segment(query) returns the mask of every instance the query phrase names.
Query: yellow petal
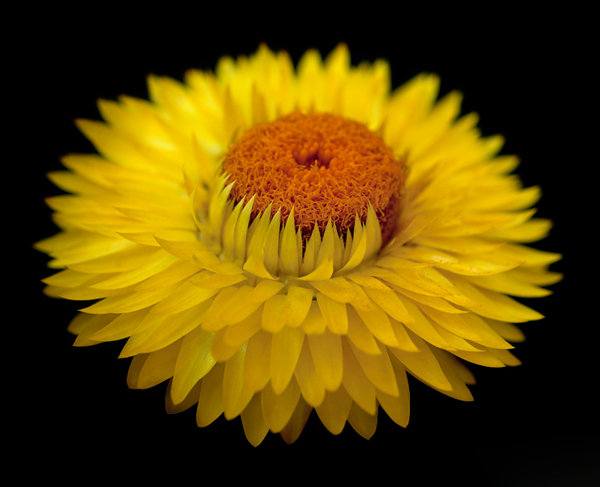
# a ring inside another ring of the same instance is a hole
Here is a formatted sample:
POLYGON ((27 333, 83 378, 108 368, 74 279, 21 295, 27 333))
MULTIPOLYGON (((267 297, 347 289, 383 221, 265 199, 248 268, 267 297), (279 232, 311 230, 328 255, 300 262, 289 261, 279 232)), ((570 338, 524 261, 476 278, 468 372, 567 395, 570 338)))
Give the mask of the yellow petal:
POLYGON ((365 439, 370 439, 375 433, 377 425, 377 414, 372 415, 366 412, 354 403, 353 403, 348 417, 348 421, 355 431, 365 439))
POLYGON ((418 348, 419 352, 406 352, 399 349, 391 348, 390 350, 403 365, 413 374, 418 378, 438 389, 445 390, 451 390, 452 386, 446 377, 439 363, 427 343, 416 335, 407 330, 412 341, 418 348))
POLYGON ((451 353, 462 359, 472 363, 487 367, 491 367, 500 368, 506 365, 487 350, 483 350, 476 352, 468 352, 460 350, 455 350, 451 352, 451 353))
POLYGON ((319 291, 330 298, 341 303, 348 303, 352 301, 355 296, 354 288, 352 286, 344 277, 336 277, 327 280, 315 281, 311 281, 310 284, 319 291))
POLYGON ((378 355, 366 354, 356 347, 349 341, 351 347, 358 362, 368 378, 375 386, 378 389, 393 397, 399 394, 393 369, 385 346, 380 346, 381 353, 378 355))
MULTIPOLYGON (((433 345, 443 349, 450 347, 447 343, 436 331, 417 305, 409 299, 402 298, 403 303, 413 319, 413 322, 403 322, 404 327, 433 345)), ((402 331, 395 328, 396 335, 400 334, 405 335, 402 331)), ((394 328, 394 323, 392 320, 392 325, 394 328)))
POLYGON ((334 300, 317 291, 316 296, 318 305, 329 330, 337 334, 343 334, 347 333, 348 327, 348 322, 346 304, 334 300))
POLYGON ((225 329, 224 340, 226 344, 234 348, 240 347, 255 334, 261 329, 262 324, 261 313, 260 311, 256 311, 248 317, 237 323, 226 327, 225 329))
POLYGON ((510 323, 503 322, 484 318, 484 321, 499 335, 504 339, 510 342, 518 343, 525 341, 525 336, 521 330, 516 326, 510 323))
POLYGON ((281 213, 278 211, 271 220, 265 236, 264 245, 264 265, 269 274, 277 276, 279 256, 279 234, 281 213))
POLYGON ((302 396, 308 405, 315 407, 321 404, 325 396, 325 387, 322 380, 318 374, 312 358, 309 345, 308 340, 304 340, 303 345, 294 374, 300 388, 302 396))
POLYGON ((196 384, 188 394, 183 401, 177 404, 174 404, 171 398, 171 388, 172 380, 170 380, 167 385, 167 390, 165 398, 165 407, 168 414, 175 414, 186 410, 197 404, 199 399, 201 387, 201 381, 198 381, 196 384))
POLYGON ((325 399, 321 405, 315 409, 321 421, 331 434, 337 435, 341 433, 348 418, 352 404, 352 400, 343 387, 339 387, 336 391, 326 393, 325 399))
POLYGON ((378 389, 376 393, 378 401, 389 417, 397 424, 403 427, 407 426, 409 421, 410 407, 410 396, 406 372, 403 366, 396 360, 392 360, 392 364, 396 378, 399 392, 397 396, 390 395, 378 389))
MULTIPOLYGON (((373 309, 368 311, 357 308, 356 311, 369 330, 379 341, 385 345, 394 347, 398 345, 396 336, 390 322, 389 316, 379 307, 373 307, 373 309)), ((352 310, 349 310, 349 315, 352 310)))
POLYGON ((293 207, 289 215, 282 234, 280 257, 280 264, 281 270, 285 275, 298 276, 299 270, 299 258, 294 220, 293 207))
POLYGON ((301 397, 300 393, 300 389, 295 379, 290 380, 286 389, 280 395, 276 395, 269 384, 262 390, 261 397, 262 410, 265 421, 272 432, 277 433, 283 430, 290 420, 301 397))
POLYGON ((122 295, 112 296, 104 299, 86 308, 81 309, 80 311, 92 314, 119 313, 127 313, 140 310, 156 304, 168 297, 178 288, 174 286, 157 291, 147 292, 133 292, 122 295))
POLYGON ((209 425, 221 415, 224 411, 223 402, 223 376, 225 367, 225 363, 218 363, 202 380, 201 387, 196 416, 196 420, 199 427, 204 427, 209 425))
POLYGON ((225 339, 226 332, 226 328, 222 328, 215 332, 213 339, 211 343, 211 348, 210 350, 211 354, 217 362, 225 362, 235 356, 239 351, 240 347, 230 345, 225 339))
POLYGON ((80 272, 89 273, 117 273, 131 271, 137 269, 141 266, 145 266, 147 262, 152 260, 157 254, 156 248, 152 247, 147 247, 133 244, 129 244, 126 248, 105 256, 90 259, 80 263, 74 263, 69 265, 70 269, 80 272))
POLYGON ((431 350, 442 367, 445 375, 452 387, 451 391, 436 389, 436 390, 453 398, 463 401, 473 401, 473 397, 464 380, 457 370, 459 366, 466 370, 466 367, 456 358, 446 352, 432 348, 431 350))
POLYGON ((343 351, 344 363, 343 386, 354 402, 370 415, 375 415, 377 411, 376 389, 372 382, 367 377, 359 363, 347 340, 343 340, 343 351))
POLYGON ((472 309, 471 311, 479 315, 496 320, 517 323, 542 319, 543 315, 525 306, 509 297, 495 292, 477 288, 458 276, 455 276, 450 278, 459 291, 470 299, 480 304, 480 306, 472 309))
POLYGON ((220 289, 231 286, 240 282, 247 280, 247 277, 242 274, 223 274, 215 273, 204 278, 205 274, 201 274, 202 278, 198 275, 190 279, 190 283, 203 289, 220 289))
POLYGON ((170 266, 178 260, 173 256, 160 249, 157 253, 155 258, 147 262, 145 265, 131 271, 121 273, 111 278, 102 281, 91 286, 98 289, 118 289, 133 285, 138 284, 147 279, 170 267, 170 266))
POLYGON ((300 326, 304 321, 309 312, 314 295, 314 291, 313 290, 297 286, 289 285, 286 297, 284 312, 285 324, 294 327, 300 326))
POLYGON ((508 343, 490 327, 489 327, 484 319, 472 313, 460 314, 461 315, 443 313, 437 310, 420 305, 420 309, 429 317, 442 327, 454 334, 469 340, 494 348, 507 349, 513 347, 508 343))
POLYGON ((405 306, 394 290, 386 291, 379 290, 368 288, 364 288, 365 292, 379 307, 393 318, 403 323, 408 324, 413 322, 414 318, 410 315, 405 306))
POLYGON ((297 405, 290 419, 284 428, 280 431, 280 435, 288 445, 297 440, 303 429, 307 421, 312 410, 312 408, 300 397, 297 405))
POLYGON ((261 330, 251 337, 248 342, 246 350, 246 358, 244 366, 244 382, 246 389, 255 392, 262 390, 270 380, 270 357, 272 334, 261 330))
POLYGON ((206 332, 199 327, 183 338, 179 354, 176 362, 173 379, 171 385, 171 398, 174 405, 182 402, 197 383, 201 379, 212 370, 216 363, 210 352, 211 342, 213 337, 213 333, 206 332))
POLYGON ((539 287, 535 285, 520 281, 512 277, 510 273, 503 273, 489 276, 480 276, 473 278, 467 279, 470 283, 488 290, 519 297, 542 297, 553 293, 552 291, 539 287))
POLYGON ((272 333, 278 333, 285 325, 285 312, 286 296, 277 294, 265 302, 262 315, 262 325, 263 329, 272 333))
POLYGON ((390 318, 390 323, 395 335, 397 340, 397 344, 396 348, 409 352, 418 351, 418 347, 414 344, 410 338, 404 325, 403 325, 396 320, 390 318))
POLYGON ((129 337, 149 312, 151 308, 146 308, 141 310, 129 313, 124 313, 119 315, 108 324, 98 331, 90 335, 90 339, 100 342, 101 341, 109 341, 118 340, 129 337))
POLYGON ((233 324, 245 319, 257 310, 264 302, 268 300, 276 294, 283 288, 284 284, 281 282, 264 279, 259 282, 254 288, 250 286, 244 286, 240 287, 218 317, 224 322, 228 324, 233 324))
POLYGON ((231 358, 226 361, 223 379, 223 403, 225 418, 229 420, 238 416, 248 404, 253 397, 253 393, 244 387, 244 366, 246 350, 246 346, 244 343, 231 358))
POLYGON ((261 402, 261 393, 256 393, 252 398, 245 409, 242 411, 241 416, 243 426, 246 437, 251 444, 256 447, 263 441, 269 430, 269 428, 263 417, 261 402))
POLYGON ((315 368, 326 389, 330 391, 336 390, 340 386, 343 375, 343 355, 342 350, 341 337, 332 333, 326 329, 324 333, 317 335, 308 335, 307 338, 315 368))
POLYGON ((315 264, 315 269, 309 274, 299 278, 299 279, 308 281, 323 280, 329 279, 332 276, 334 268, 334 259, 335 255, 334 248, 334 231, 330 221, 328 223, 321 244, 319 248, 315 264))
POLYGON ((327 325, 320 309, 317 302, 313 300, 310 305, 310 308, 306 317, 302 323, 302 329, 307 335, 316 334, 322 334, 327 329, 327 325))
POLYGON ((304 333, 299 329, 286 326, 278 332, 273 334, 271 348, 270 372, 271 380, 271 386, 275 394, 281 394, 286 388, 294 373, 300 354, 304 340, 304 333))
POLYGON ((152 313, 156 315, 160 315, 164 316, 179 313, 208 300, 219 292, 219 288, 207 289, 199 288, 188 280, 181 285, 173 292, 172 292, 163 300, 153 308, 152 313))
POLYGON ((146 389, 154 386, 172 377, 175 371, 175 366, 181 346, 182 340, 179 340, 164 348, 151 353, 147 356, 136 383, 138 389, 146 389))
POLYGON ((348 331, 347 336, 354 344, 358 348, 366 353, 376 355, 382 353, 377 343, 373 334, 365 324, 365 323, 354 310, 350 309, 348 315, 348 331))
POLYGON ((124 357, 131 356, 138 353, 148 353, 164 347, 179 339, 198 327, 210 304, 206 302, 198 305, 178 314, 169 316, 160 316, 149 313, 132 335, 127 342, 119 357, 124 357))

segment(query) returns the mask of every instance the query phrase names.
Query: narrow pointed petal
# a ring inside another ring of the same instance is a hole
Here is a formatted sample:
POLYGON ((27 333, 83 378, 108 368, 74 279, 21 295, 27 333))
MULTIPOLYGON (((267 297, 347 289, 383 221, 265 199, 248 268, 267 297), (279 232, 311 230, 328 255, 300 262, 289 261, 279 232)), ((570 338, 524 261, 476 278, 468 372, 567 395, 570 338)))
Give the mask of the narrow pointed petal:
POLYGON ((299 270, 299 259, 296 234, 295 230, 293 208, 289 215, 282 234, 280 257, 280 266, 283 273, 292 276, 298 276, 299 270))

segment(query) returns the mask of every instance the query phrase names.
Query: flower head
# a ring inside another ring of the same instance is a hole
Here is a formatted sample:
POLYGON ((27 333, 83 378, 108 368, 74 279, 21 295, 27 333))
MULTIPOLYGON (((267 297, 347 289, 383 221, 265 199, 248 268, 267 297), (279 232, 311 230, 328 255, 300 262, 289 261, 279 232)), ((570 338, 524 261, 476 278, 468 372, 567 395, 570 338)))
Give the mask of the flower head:
POLYGON ((68 170, 49 175, 57 185, 71 194, 47 199, 62 232, 36 245, 53 258, 49 265, 61 271, 45 280, 47 294, 75 300, 95 300, 69 324, 78 347, 127 338, 120 357, 133 357, 127 381, 131 388, 148 388, 167 380, 166 410, 175 413, 197 405, 197 424, 204 427, 222 414, 229 420, 240 415, 248 441, 257 446, 271 430, 290 442, 298 438, 313 408, 326 428, 336 435, 348 423, 366 439, 374 433, 379 405, 398 425, 407 426, 409 415, 408 374, 458 400, 473 400, 467 385, 475 382, 464 361, 492 368, 518 364, 510 343, 524 340, 516 324, 543 317, 510 296, 535 297, 550 294, 543 287, 561 279, 547 267, 561 256, 523 246, 544 237, 552 226, 548 220, 531 218, 540 193, 537 187, 524 189, 512 172, 518 161, 514 156, 500 156, 501 137, 481 138, 475 113, 459 117, 461 97, 455 91, 436 102, 439 80, 435 75, 422 74, 390 93, 388 64, 383 61, 351 67, 347 48, 341 44, 324 61, 316 51, 307 51, 295 69, 286 53, 273 53, 263 45, 251 58, 221 59, 215 73, 188 71, 183 84, 168 78, 149 76, 150 102, 128 97, 98 103, 105 123, 80 119, 78 126, 97 148, 99 155, 69 155, 62 160, 68 170))

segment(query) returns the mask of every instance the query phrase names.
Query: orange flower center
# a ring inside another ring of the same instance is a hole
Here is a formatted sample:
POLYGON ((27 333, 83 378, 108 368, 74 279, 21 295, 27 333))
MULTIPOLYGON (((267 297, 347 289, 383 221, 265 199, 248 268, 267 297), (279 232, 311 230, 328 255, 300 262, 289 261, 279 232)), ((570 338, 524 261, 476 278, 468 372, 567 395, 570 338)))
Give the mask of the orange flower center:
POLYGON ((381 225, 384 244, 393 234, 400 209, 400 200, 405 178, 404 165, 396 159, 381 137, 362 124, 339 116, 325 113, 302 114, 295 112, 268 123, 257 125, 246 132, 230 149, 225 158, 224 170, 235 183, 230 195, 237 203, 246 195, 246 202, 254 194, 253 217, 272 205, 272 214, 281 209, 282 222, 286 221, 290 211, 294 207, 294 221, 305 239, 309 238, 315 225, 323 232, 329 220, 336 225, 339 233, 343 235, 354 226, 356 215, 365 223, 369 202, 373 207, 381 225))

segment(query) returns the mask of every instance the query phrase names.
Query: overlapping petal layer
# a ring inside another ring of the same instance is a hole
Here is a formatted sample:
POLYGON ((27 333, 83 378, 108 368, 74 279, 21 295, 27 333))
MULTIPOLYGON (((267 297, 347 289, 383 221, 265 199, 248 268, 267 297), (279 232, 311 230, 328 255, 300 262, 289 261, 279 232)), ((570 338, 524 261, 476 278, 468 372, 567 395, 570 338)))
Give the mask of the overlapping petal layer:
POLYGON ((374 434, 378 405, 397 423, 405 427, 409 417, 408 373, 446 395, 462 400, 473 399, 467 386, 475 381, 463 361, 490 367, 519 364, 509 343, 524 340, 517 324, 543 317, 510 296, 537 297, 549 294, 543 287, 561 279, 547 267, 561 256, 523 246, 544 237, 552 225, 546 220, 533 218, 539 188, 524 188, 512 173, 518 162, 514 156, 500 156, 501 137, 481 138, 475 113, 459 117, 461 96, 454 92, 437 101, 439 79, 423 73, 390 94, 389 68, 384 60, 351 68, 348 49, 342 44, 323 61, 317 51, 306 52, 296 70, 286 53, 273 53, 263 46, 251 58, 221 59, 214 74, 189 70, 183 83, 167 78, 149 77, 150 102, 127 97, 98 104, 105 122, 78 120, 78 127, 93 142, 100 155, 69 155, 62 160, 68 170, 50 174, 52 181, 69 194, 47 199, 62 232, 36 245, 52 257, 50 267, 61 271, 45 280, 47 294, 74 300, 94 300, 70 324, 77 347, 127 338, 121 357, 133 357, 127 383, 133 388, 147 388, 168 380, 167 411, 176 413, 197 404, 197 424, 204 427, 222 414, 229 420, 240 415, 248 440, 257 446, 269 431, 280 433, 287 442, 296 440, 313 408, 327 429, 337 435, 347 422, 365 438, 374 434), (236 204, 228 196, 234 183, 221 173, 221 163, 231 143, 255 124, 270 121, 294 111, 335 113, 357 121, 376 131, 409 168, 396 235, 383 249, 380 227, 371 207, 364 224, 357 218, 353 231, 341 236, 331 223, 322 235, 316 227, 307 242, 295 227, 293 211, 284 222, 279 212, 266 211, 252 220, 253 194, 236 204))

